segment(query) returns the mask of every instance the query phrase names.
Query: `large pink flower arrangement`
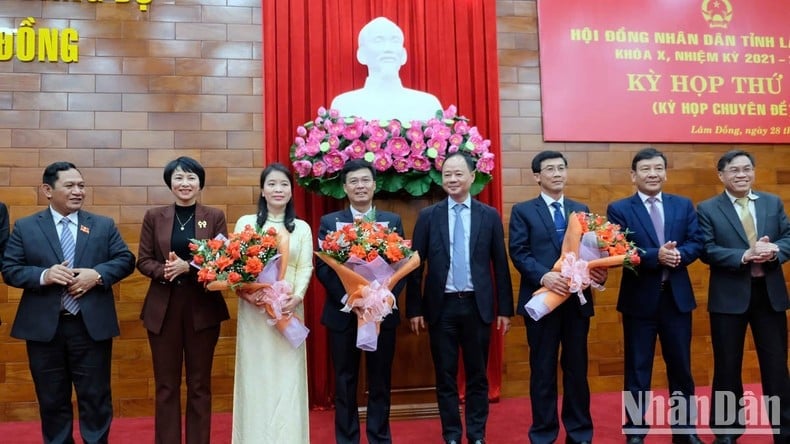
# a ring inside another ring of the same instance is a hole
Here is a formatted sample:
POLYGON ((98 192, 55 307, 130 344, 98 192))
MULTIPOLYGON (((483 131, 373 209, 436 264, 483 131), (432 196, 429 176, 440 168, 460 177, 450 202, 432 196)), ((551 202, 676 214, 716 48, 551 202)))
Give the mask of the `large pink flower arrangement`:
POLYGON ((402 190, 413 196, 423 196, 435 185, 441 185, 441 166, 447 155, 460 150, 469 154, 476 162, 475 180, 471 188, 471 194, 478 194, 492 178, 491 173, 494 168, 494 154, 489 151, 490 141, 479 134, 477 128, 469 125, 468 119, 457 115, 455 105, 443 111, 439 110, 434 118, 424 121, 401 122, 395 119, 386 121, 366 120, 356 117, 342 117, 337 110, 320 108, 315 119, 297 128, 297 135, 291 149, 290 157, 300 185, 319 194, 340 198, 346 197, 338 174, 349 159, 364 159, 372 163, 377 171, 377 190, 396 193, 402 190))

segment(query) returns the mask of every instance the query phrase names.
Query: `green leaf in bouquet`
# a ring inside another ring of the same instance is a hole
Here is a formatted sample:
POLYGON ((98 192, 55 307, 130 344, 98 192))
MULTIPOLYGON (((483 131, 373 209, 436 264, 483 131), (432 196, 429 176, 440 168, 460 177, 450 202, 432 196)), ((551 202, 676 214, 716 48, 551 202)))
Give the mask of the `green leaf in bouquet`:
POLYGON ((470 188, 470 192, 472 195, 476 195, 480 193, 484 189, 485 185, 489 183, 492 179, 490 175, 482 174, 475 174, 475 179, 470 188))
POLYGON ((391 175, 381 175, 377 177, 377 182, 379 189, 388 192, 396 192, 404 188, 405 176, 398 174, 391 175))
POLYGON ((427 193, 430 189, 432 182, 430 175, 424 174, 423 175, 417 176, 412 179, 408 180, 405 184, 404 188, 407 192, 413 196, 421 196, 427 193))

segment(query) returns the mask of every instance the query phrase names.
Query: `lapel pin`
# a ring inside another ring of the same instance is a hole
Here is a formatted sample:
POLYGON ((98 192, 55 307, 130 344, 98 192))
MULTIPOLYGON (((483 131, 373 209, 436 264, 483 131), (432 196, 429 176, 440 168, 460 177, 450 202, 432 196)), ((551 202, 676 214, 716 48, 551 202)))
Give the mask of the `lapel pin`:
POLYGON ((86 226, 84 225, 80 225, 80 231, 86 234, 88 234, 90 233, 90 229, 86 226))
POLYGON ((205 220, 201 220, 197 222, 199 228, 206 228, 207 226, 207 222, 205 220))

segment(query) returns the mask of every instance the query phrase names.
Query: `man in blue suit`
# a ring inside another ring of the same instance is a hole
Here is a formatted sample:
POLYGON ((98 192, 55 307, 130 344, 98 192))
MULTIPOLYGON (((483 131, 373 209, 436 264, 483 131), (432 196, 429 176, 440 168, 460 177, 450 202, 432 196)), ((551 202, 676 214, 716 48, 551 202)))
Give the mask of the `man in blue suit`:
POLYGON ((699 204, 698 212, 704 245, 702 261, 710 265, 708 304, 714 360, 713 395, 710 425, 716 435, 716 444, 732 444, 743 432, 745 419, 740 407, 743 397, 742 370, 744 343, 747 326, 751 329, 759 362, 763 395, 767 401, 765 407, 772 428, 776 429, 774 443, 790 443, 790 378, 788 374, 788 332, 786 312, 790 305, 782 264, 790 260, 790 224, 781 199, 773 194, 754 191, 755 167, 753 155, 745 151, 733 150, 724 154, 718 161, 718 175, 725 188, 724 192, 699 204))
MULTIPOLYGON (((644 418, 648 403, 656 341, 660 340, 668 379, 669 393, 680 393, 690 408, 695 389, 690 362, 690 348, 692 329, 692 311, 696 305, 687 267, 700 256, 702 249, 702 238, 693 204, 688 198, 661 192, 666 178, 666 156, 655 148, 644 148, 634 156, 631 166, 631 179, 638 189, 635 195, 612 203, 608 206, 607 215, 610 222, 618 224, 628 231, 628 240, 633 241, 642 250, 641 261, 637 271, 623 269, 617 308, 622 314, 624 337, 624 397, 627 421, 623 429, 628 443, 642 443, 648 427, 644 418)), ((701 444, 694 425, 696 419, 693 409, 687 409, 673 426, 673 443, 701 444)), ((654 412, 661 416, 665 412, 654 412)))
MULTIPOLYGON (((341 311, 345 304, 340 300, 347 294, 338 276, 325 262, 318 260, 316 264, 316 274, 327 293, 320 322, 329 329, 329 342, 335 378, 335 436, 337 444, 356 444, 360 442, 360 431, 357 398, 358 380, 361 350, 356 347, 357 318, 354 314, 341 311)), ((370 444, 390 443, 392 439, 389 420, 391 381, 391 372, 396 343, 396 329, 401 320, 397 307, 382 321, 376 351, 366 353, 366 372, 368 384, 366 435, 370 444)), ((325 238, 328 232, 337 230, 343 225, 353 222, 355 218, 365 218, 386 225, 405 238, 401 218, 397 214, 376 209, 373 205, 373 199, 376 188, 375 170, 369 162, 357 158, 346 163, 340 173, 342 183, 350 204, 349 208, 322 216, 318 236, 320 242, 325 238)), ((394 287, 393 294, 397 297, 405 286, 405 280, 394 287)))
POLYGON ((496 320, 498 335, 508 332, 513 311, 512 289, 501 218, 496 210, 472 198, 470 192, 474 177, 474 161, 461 151, 447 155, 442 167, 442 185, 449 197, 420 211, 414 228, 413 247, 422 259, 421 266, 410 275, 407 290, 407 313, 412 331, 418 334, 428 323, 429 339, 436 377, 436 388, 443 438, 446 443, 461 443, 463 431, 459 408, 460 403, 457 385, 459 347, 462 352, 466 382, 465 402, 466 436, 470 443, 480 444, 485 442, 485 430, 489 409, 487 367, 492 322, 496 320), (423 279, 424 264, 429 267, 423 279))
MULTIPOLYGON (((568 279, 551 269, 561 255, 561 246, 567 219, 572 212, 589 212, 588 206, 564 197, 564 189, 567 179, 567 161, 561 152, 543 150, 532 159, 533 175, 542 192, 537 198, 514 205, 511 214, 509 229, 509 251, 511 259, 521 275, 517 312, 524 316, 530 352, 530 398, 532 409, 532 424, 529 431, 529 441, 534 444, 549 444, 555 442, 560 430, 557 408, 557 363, 559 359, 563 373, 562 419, 566 432, 566 443, 590 443, 593 436, 593 426, 590 410, 590 392, 587 377, 588 354, 587 340, 593 308, 591 290, 585 290, 587 303, 582 306, 578 297, 572 296, 553 311, 537 321, 530 317, 524 307, 535 291, 544 286, 559 294, 569 294, 568 279), (560 347, 563 354, 559 357, 560 347)), ((596 282, 603 283, 607 276, 606 270, 592 269, 591 276, 596 282)))
POLYGON ((3 277, 10 286, 24 289, 11 332, 12 337, 25 340, 31 372, 39 404, 44 443, 72 443, 72 385, 76 391, 81 435, 84 443, 107 443, 113 413, 110 387, 112 338, 120 334, 111 286, 134 271, 134 257, 121 237, 112 219, 82 210, 85 194, 85 183, 79 170, 70 162, 56 162, 45 168, 41 190, 51 203, 47 209, 16 221, 6 249, 3 264, 3 277))

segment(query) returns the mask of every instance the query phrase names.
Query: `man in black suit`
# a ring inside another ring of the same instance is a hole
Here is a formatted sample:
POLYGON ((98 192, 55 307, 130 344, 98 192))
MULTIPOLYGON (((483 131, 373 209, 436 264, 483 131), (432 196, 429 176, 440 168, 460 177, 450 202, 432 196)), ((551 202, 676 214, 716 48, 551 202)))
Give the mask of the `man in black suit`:
MULTIPOLYGON (((530 352, 530 398, 532 409, 532 424, 529 431, 530 443, 554 443, 559 433, 557 372, 558 358, 563 372, 562 421, 566 429, 566 443, 587 443, 592 440, 593 426, 590 410, 590 391, 587 376, 588 355, 587 340, 593 308, 591 290, 585 290, 587 303, 582 305, 578 297, 573 295, 553 311, 538 320, 531 318, 524 307, 535 291, 544 286, 559 294, 569 294, 568 280, 552 268, 561 255, 561 246, 567 219, 572 212, 590 212, 586 205, 564 197, 564 189, 567 179, 567 159, 558 151, 541 151, 532 160, 533 175, 542 192, 537 198, 514 205, 511 214, 509 233, 509 250, 511 259, 521 275, 517 312, 524 316, 530 352)), ((593 269, 590 275, 599 283, 606 281, 607 273, 605 269, 593 269)))
MULTIPOLYGON (((651 147, 638 151, 632 160, 631 177, 638 190, 635 195, 610 203, 607 210, 608 220, 628 230, 628 239, 643 250, 637 271, 623 269, 617 308, 622 314, 624 341, 624 394, 631 398, 624 406, 627 420, 623 428, 628 444, 642 444, 649 427, 642 420, 648 408, 656 340, 660 340, 663 359, 665 363, 669 390, 673 397, 685 399, 685 406, 693 406, 695 386, 691 371, 692 311, 697 307, 687 267, 700 256, 702 249, 702 238, 693 204, 688 198, 663 192, 663 185, 667 178, 665 154, 651 147)), ((695 431, 696 413, 692 409, 675 408, 672 442, 676 444, 702 444, 695 431)), ((653 417, 665 414, 653 411, 653 417)))
POLYGON ((704 246, 701 259, 710 266, 708 305, 714 361, 710 425, 717 437, 715 443, 732 444, 742 433, 745 426, 739 402, 743 400, 742 369, 744 343, 747 326, 751 328, 760 368, 763 395, 766 400, 766 412, 777 432, 774 436, 774 443, 790 443, 790 378, 788 374, 788 333, 786 311, 790 306, 782 266, 790 257, 790 224, 781 199, 773 194, 754 191, 755 167, 753 155, 745 151, 733 150, 724 154, 717 163, 718 176, 725 187, 725 192, 700 203, 697 208, 704 246))
POLYGON ((420 211, 414 230, 413 247, 424 261, 410 276, 407 292, 407 314, 412 332, 419 334, 427 320, 431 350, 436 376, 436 389, 444 440, 448 443, 461 443, 462 431, 457 383, 459 346, 462 351, 466 381, 465 412, 467 437, 470 443, 484 443, 489 406, 488 395, 487 364, 492 322, 496 319, 498 334, 505 334, 509 329, 513 308, 512 287, 501 219, 496 210, 472 198, 469 191, 474 179, 474 161, 466 154, 455 152, 447 156, 442 167, 442 185, 449 198, 420 211), (428 270, 423 281, 423 265, 427 262, 428 270))
MULTIPOLYGON (((8 211, 6 205, 2 202, 0 202, 0 270, 2 270, 2 261, 9 234, 9 222, 8 211)), ((0 324, 2 324, 2 320, 0 320, 0 324)))
MULTIPOLYGON (((359 418, 357 402, 358 376, 361 350, 356 347, 357 327, 357 314, 340 311, 346 305, 341 301, 346 293, 338 275, 320 259, 316 264, 316 274, 327 293, 321 319, 322 324, 329 330, 329 340, 335 377, 335 437, 337 443, 356 444, 360 441, 359 418)), ((366 372, 368 384, 368 395, 366 433, 369 444, 388 443, 392 441, 389 421, 390 407, 391 371, 395 350, 396 328, 400 321, 399 312, 395 306, 392 313, 381 322, 376 351, 366 353, 366 372)), ((403 237, 404 232, 400 216, 390 212, 377 210, 373 205, 373 199, 376 188, 375 171, 369 162, 357 158, 346 163, 340 173, 341 181, 350 204, 349 208, 322 216, 318 235, 319 245, 329 231, 334 231, 357 218, 376 221, 393 229, 403 237)), ((404 287, 405 281, 394 287, 393 294, 397 297, 404 287)))
POLYGON ((3 264, 3 276, 8 285, 24 289, 11 332, 12 337, 25 340, 31 372, 39 404, 44 443, 72 443, 72 385, 76 391, 82 440, 87 443, 107 443, 112 417, 110 377, 112 338, 120 334, 111 286, 134 271, 134 257, 122 239, 112 219, 82 210, 85 196, 85 183, 79 170, 69 162, 56 162, 45 168, 41 190, 51 203, 47 209, 16 221, 6 249, 3 264))

